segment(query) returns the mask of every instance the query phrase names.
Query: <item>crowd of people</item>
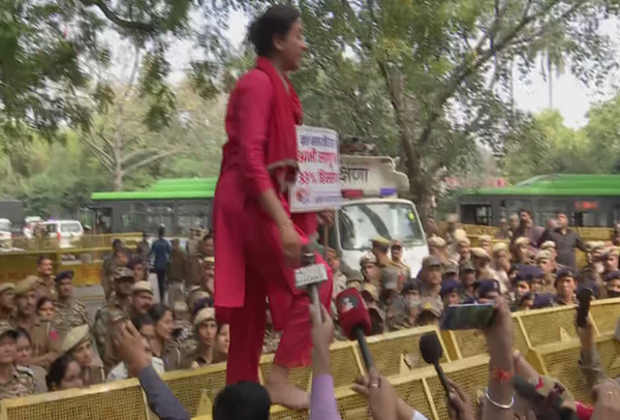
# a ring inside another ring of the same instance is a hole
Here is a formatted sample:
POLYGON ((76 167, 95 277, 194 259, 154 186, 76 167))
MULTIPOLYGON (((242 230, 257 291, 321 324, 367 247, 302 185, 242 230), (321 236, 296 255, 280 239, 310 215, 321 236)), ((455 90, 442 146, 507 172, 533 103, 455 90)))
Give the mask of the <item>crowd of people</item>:
POLYGON ((93 323, 85 305, 74 296, 73 271, 63 271, 54 275, 52 260, 43 255, 37 261, 37 273, 15 284, 7 283, 0 285, 0 399, 86 386, 128 378, 131 374, 114 343, 113 337, 120 326, 129 321, 142 338, 142 344, 148 351, 153 370, 158 373, 179 369, 190 369, 226 361, 229 344, 228 324, 217 324, 212 298, 214 269, 213 236, 209 233, 200 237, 198 229, 194 229, 185 249, 181 249, 179 240, 167 241, 162 228, 159 238, 150 244, 146 235, 135 249, 129 249, 119 240, 113 241, 112 252, 104 260, 101 279, 106 299, 105 304, 96 311, 93 323), (152 267, 159 280, 160 294, 156 297, 148 277, 152 267), (166 295, 168 305, 163 304, 166 295))
MULTIPOLYGON (((126 378, 129 374, 111 340, 117 324, 128 319, 142 336, 151 356, 155 372, 196 368, 226 361, 229 343, 229 325, 218 323, 213 303, 214 259, 213 235, 194 230, 184 250, 178 240, 167 241, 162 228, 158 238, 150 243, 146 235, 133 251, 118 240, 113 241, 111 254, 105 258, 102 271, 102 284, 107 301, 96 313, 92 323, 85 305, 73 296, 73 273, 67 270, 54 275, 52 261, 45 256, 39 257, 37 276, 30 276, 14 285, 9 283, 0 285, 0 322, 6 323, 6 337, 14 337, 16 349, 12 373, 17 378, 33 377, 28 389, 8 381, 5 385, 0 370, 0 398, 89 385, 126 378), (158 277, 159 295, 155 295, 147 276, 152 271, 158 277)), ((556 227, 549 231, 533 226, 530 212, 523 210, 520 214, 520 224, 509 230, 505 238, 477 237, 479 247, 472 247, 471 242, 454 217, 448 217, 446 230, 441 233, 430 224, 428 234, 429 256, 424 259, 420 271, 414 274, 402 260, 402 243, 378 237, 373 240, 369 251, 362 256, 359 271, 345 267, 334 250, 326 249, 327 260, 334 274, 332 314, 336 314, 334 297, 348 286, 359 289, 369 309, 373 334, 427 325, 439 325, 445 307, 462 303, 493 301, 497 297, 504 297, 512 311, 534 309, 575 303, 576 288, 588 287, 598 299, 620 296, 620 276, 617 247, 603 243, 584 243, 566 224, 566 215, 558 211, 556 227), (573 249, 586 251, 586 266, 577 272, 573 249)), ((279 336, 268 316, 263 352, 270 353, 277 349, 279 336)), ((336 339, 345 339, 336 323, 336 339)))

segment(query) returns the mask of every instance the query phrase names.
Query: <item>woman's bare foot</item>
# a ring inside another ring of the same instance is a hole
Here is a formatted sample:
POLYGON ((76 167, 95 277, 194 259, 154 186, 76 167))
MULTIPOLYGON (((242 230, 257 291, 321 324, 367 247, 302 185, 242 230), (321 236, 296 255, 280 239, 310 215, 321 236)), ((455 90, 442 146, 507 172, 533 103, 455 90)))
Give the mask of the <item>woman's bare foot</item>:
POLYGON ((273 369, 265 384, 265 388, 269 392, 272 404, 282 405, 287 408, 298 411, 308 409, 310 404, 310 397, 308 393, 299 389, 288 382, 288 369, 278 365, 274 365, 273 369))

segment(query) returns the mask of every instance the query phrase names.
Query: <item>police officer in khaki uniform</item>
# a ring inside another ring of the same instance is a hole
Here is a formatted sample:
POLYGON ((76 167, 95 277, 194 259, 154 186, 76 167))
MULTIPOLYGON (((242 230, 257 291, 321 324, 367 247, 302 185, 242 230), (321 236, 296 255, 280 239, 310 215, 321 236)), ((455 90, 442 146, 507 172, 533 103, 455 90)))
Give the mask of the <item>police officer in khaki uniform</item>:
POLYGON ((429 297, 424 297, 420 300, 419 311, 418 315, 416 319, 416 326, 425 326, 430 325, 439 326, 441 317, 443 312, 443 303, 439 300, 429 297))
POLYGON ((84 325, 89 325, 90 321, 87 309, 85 305, 73 297, 73 271, 62 271, 56 278, 56 286, 58 299, 55 303, 56 311, 56 323, 57 328, 65 333, 72 328, 84 325))
POLYGON ((168 283, 168 302, 171 307, 175 301, 184 298, 186 289, 191 285, 190 278, 190 263, 188 258, 184 251, 181 249, 179 239, 172 239, 172 249, 168 263, 167 277, 168 283))
POLYGON ((0 401, 10 398, 21 397, 36 394, 36 389, 34 376, 30 369, 15 364, 16 351, 15 350, 17 332, 8 322, 0 322, 0 401))
POLYGON ((384 237, 379 236, 374 238, 371 242, 372 246, 372 253, 377 257, 377 262, 381 268, 386 267, 397 267, 397 265, 389 258, 388 253, 391 244, 390 240, 384 237))
POLYGON ((50 321, 41 321, 36 313, 37 289, 39 282, 36 277, 30 276, 15 285, 15 290, 17 313, 14 325, 27 331, 31 337, 32 347, 32 355, 31 364, 41 366, 47 369, 54 360, 58 357, 58 353, 60 342, 59 333, 50 321))
POLYGON ((105 382, 105 374, 102 361, 98 357, 93 354, 90 334, 88 325, 81 325, 70 330, 63 341, 61 348, 61 353, 71 355, 80 366, 82 379, 85 386, 93 385, 105 382))
POLYGON ((134 273, 129 268, 121 267, 115 271, 114 284, 114 291, 108 303, 106 304, 97 311, 93 329, 93 333, 99 354, 103 361, 106 370, 112 369, 118 364, 119 360, 115 357, 111 338, 112 330, 112 326, 122 320, 130 318, 130 310, 132 302, 132 289, 134 282, 134 273))
POLYGON ((398 291, 401 292, 405 282, 411 278, 411 268, 406 264, 402 261, 403 251, 403 246, 401 241, 395 240, 391 246, 391 260, 397 269, 399 274, 399 278, 398 291))
POLYGON ((6 283, 0 284, 0 321, 11 322, 15 314, 15 287, 13 283, 6 283))
POLYGON ((55 287, 55 280, 53 274, 53 264, 52 259, 45 255, 39 256, 37 268, 38 274, 38 298, 45 296, 54 301, 55 301, 57 297, 57 293, 55 287))

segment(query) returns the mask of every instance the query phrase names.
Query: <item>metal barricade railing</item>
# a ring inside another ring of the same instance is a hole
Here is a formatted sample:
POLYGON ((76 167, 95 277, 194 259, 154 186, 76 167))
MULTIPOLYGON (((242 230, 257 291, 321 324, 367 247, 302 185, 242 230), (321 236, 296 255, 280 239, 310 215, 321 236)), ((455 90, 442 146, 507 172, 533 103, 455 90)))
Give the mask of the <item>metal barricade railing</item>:
POLYGON ((81 390, 69 390, 38 395, 28 397, 3 400, 1 404, 0 415, 3 420, 32 420, 36 419, 55 420, 129 420, 148 420, 148 414, 146 400, 137 378, 107 384, 97 385, 81 390))
MULTIPOLYGON (((95 420, 101 418, 108 420, 145 419, 149 411, 138 383, 135 379, 81 389, 2 401, 0 420, 30 420, 39 418, 65 420, 95 420)), ((577 364, 579 356, 579 344, 574 327, 575 309, 571 306, 512 314, 515 325, 515 345, 540 372, 559 378, 576 397, 589 401, 589 396, 577 364)), ((430 418, 438 420, 448 419, 440 386, 433 369, 424 364, 419 353, 419 337, 426 332, 438 332, 437 327, 421 327, 367 338, 378 370, 390 378, 401 396, 430 418)), ((473 397, 488 379, 488 356, 483 334, 470 331, 444 331, 438 334, 444 350, 444 369, 450 377, 463 385, 473 397)), ((199 369, 164 373, 162 377, 183 405, 192 416, 208 414, 198 409, 207 401, 211 405, 220 390, 225 387, 226 363, 199 369)), ((364 399, 347 390, 351 383, 364 372, 357 342, 339 342, 331 346, 332 367, 342 419, 369 419, 364 399)), ((591 314, 602 364, 610 377, 620 375, 620 344, 612 337, 620 302, 620 298, 592 303, 591 314)), ((300 388, 310 390, 311 368, 302 368, 292 372, 292 381, 300 388)), ((306 419, 308 414, 288 411, 280 407, 273 407, 272 419, 306 419)), ((263 384, 273 365, 273 355, 265 355, 260 359, 259 376, 263 384)))
MULTIPOLYGON (((581 352, 579 339, 567 342, 550 344, 539 348, 531 349, 526 358, 535 369, 544 375, 556 378, 570 391, 577 400, 591 403, 591 391, 587 386, 586 379, 581 370, 578 363, 581 352)), ((602 367, 608 376, 614 377, 620 374, 620 344, 612 335, 608 334, 595 338, 596 345, 600 358, 602 367)))

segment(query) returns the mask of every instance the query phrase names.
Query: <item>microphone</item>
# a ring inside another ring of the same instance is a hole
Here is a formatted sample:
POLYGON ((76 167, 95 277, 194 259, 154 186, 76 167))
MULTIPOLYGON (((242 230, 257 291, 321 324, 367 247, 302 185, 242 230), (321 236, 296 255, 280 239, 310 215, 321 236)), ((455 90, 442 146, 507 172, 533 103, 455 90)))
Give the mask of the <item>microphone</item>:
POLYGON ((424 334, 420 338, 420 352, 425 362, 434 366, 441 384, 448 398, 448 404, 450 404, 449 391, 449 386, 447 382, 445 374, 440 364, 440 360, 443 355, 443 350, 436 334, 437 333, 432 332, 424 334))
POLYGON ((367 370, 374 366, 371 354, 366 341, 366 335, 371 334, 371 323, 368 309, 359 291, 353 288, 348 288, 337 295, 336 300, 340 326, 341 326, 346 337, 350 340, 356 340, 358 341, 362 356, 367 370))
POLYGON ((295 281, 297 289, 306 289, 310 295, 311 301, 318 316, 322 321, 322 316, 321 305, 319 295, 319 291, 320 283, 328 280, 328 276, 326 268, 324 264, 317 264, 314 252, 312 248, 308 246, 302 246, 302 267, 295 270, 295 281))

